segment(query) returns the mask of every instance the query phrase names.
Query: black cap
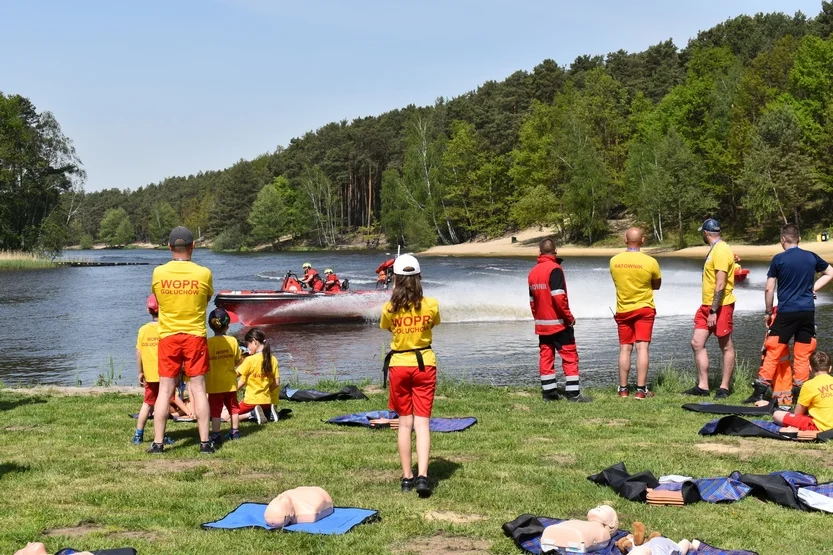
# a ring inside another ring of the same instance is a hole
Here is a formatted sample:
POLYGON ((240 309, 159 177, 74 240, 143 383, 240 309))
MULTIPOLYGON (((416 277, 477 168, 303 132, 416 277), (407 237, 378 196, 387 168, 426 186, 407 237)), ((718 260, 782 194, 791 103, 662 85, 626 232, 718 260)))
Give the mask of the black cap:
POLYGON ((169 236, 169 246, 189 246, 193 244, 194 240, 192 232, 184 226, 178 226, 172 230, 169 236))

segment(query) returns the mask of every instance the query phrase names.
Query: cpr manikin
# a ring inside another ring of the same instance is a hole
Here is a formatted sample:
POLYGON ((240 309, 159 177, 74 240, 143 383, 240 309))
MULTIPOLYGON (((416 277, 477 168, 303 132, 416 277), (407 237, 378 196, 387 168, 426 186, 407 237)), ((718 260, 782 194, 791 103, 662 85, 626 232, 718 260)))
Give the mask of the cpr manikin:
POLYGON ((697 539, 690 543, 688 540, 683 540, 678 543, 664 537, 656 537, 640 545, 635 547, 628 552, 628 555, 685 555, 696 552, 699 549, 700 543, 697 539))
POLYGON ((565 550, 569 548, 574 549, 578 552, 598 550, 606 546, 617 529, 619 524, 617 514, 611 506, 601 505, 587 512, 587 521, 569 520, 545 527, 541 539, 542 551, 548 551, 558 548, 565 550))
POLYGON ((319 487, 300 487, 283 492, 267 506, 264 517, 269 526, 279 528, 292 524, 313 523, 333 513, 333 502, 329 494, 323 489, 319 487))
MULTIPOLYGON (((26 547, 19 550, 14 555, 48 555, 48 554, 43 543, 38 542, 36 543, 28 543, 26 547)), ((89 552, 80 552, 76 555, 93 555, 89 552)))

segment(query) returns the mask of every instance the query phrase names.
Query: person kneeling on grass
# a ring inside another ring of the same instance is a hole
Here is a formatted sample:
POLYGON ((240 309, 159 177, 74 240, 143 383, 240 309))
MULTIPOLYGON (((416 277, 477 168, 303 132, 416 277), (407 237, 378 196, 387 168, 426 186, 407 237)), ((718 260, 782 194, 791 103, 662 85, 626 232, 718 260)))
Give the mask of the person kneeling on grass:
POLYGON ((210 369, 206 377, 206 384, 211 422, 211 430, 210 439, 216 446, 222 442, 220 430, 223 408, 227 409, 231 422, 231 430, 228 439, 235 440, 240 438, 239 427, 239 406, 237 396, 237 376, 235 370, 236 365, 241 361, 241 355, 237 339, 226 335, 231 319, 227 311, 222 308, 216 308, 209 315, 209 326, 215 335, 208 339, 209 363, 210 369))
POLYGON ((270 412, 270 419, 277 421, 278 415, 274 405, 279 384, 279 371, 277 359, 272 354, 264 332, 258 328, 251 328, 244 337, 244 342, 250 354, 240 365, 237 370, 239 377, 237 385, 238 390, 245 386, 245 393, 243 401, 239 404, 240 420, 253 419, 260 425, 267 421, 265 410, 270 412))
POLYGON ((779 409, 772 414, 776 423, 803 431, 826 431, 833 428, 833 378, 830 374, 831 368, 831 358, 826 352, 816 351, 810 358, 810 363, 813 374, 811 379, 802 384, 794 414, 779 409))
POLYGON ((415 488, 420 497, 431 496, 431 484, 427 475, 430 450, 430 433, 429 424, 436 386, 436 359, 431 347, 432 328, 440 323, 440 317, 437 299, 423 297, 419 262, 412 255, 401 255, 393 264, 394 286, 390 301, 383 306, 380 327, 392 332, 391 350, 385 358, 383 373, 386 379, 389 369, 390 379, 389 408, 399 415, 398 448, 403 474, 400 487, 404 493, 415 488), (412 429, 416 431, 417 475, 415 480, 412 467, 412 429))

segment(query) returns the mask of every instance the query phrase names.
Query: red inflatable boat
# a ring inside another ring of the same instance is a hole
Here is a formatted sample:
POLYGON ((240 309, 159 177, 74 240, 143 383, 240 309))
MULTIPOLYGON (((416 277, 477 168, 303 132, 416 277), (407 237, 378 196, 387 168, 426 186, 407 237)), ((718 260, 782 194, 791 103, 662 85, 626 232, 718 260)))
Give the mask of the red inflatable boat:
POLYGON ((337 324, 346 322, 367 321, 378 318, 382 306, 390 297, 386 292, 350 290, 347 280, 342 281, 342 290, 338 292, 316 292, 306 289, 294 273, 287 271, 280 291, 270 290, 223 290, 218 292, 214 300, 214 305, 234 313, 244 326, 307 324, 337 324))

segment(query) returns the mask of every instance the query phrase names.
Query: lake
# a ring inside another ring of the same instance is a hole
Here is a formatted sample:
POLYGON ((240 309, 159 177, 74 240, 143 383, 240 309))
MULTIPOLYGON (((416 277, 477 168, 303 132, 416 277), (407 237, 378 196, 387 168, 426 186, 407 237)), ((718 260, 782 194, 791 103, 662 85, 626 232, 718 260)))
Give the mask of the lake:
MULTIPOLYGON (((112 371, 120 385, 136 384, 135 344, 137 329, 150 319, 144 307, 154 267, 171 259, 168 251, 130 250, 72 251, 68 256, 108 262, 148 262, 145 266, 90 267, 0 273, 0 314, 3 326, 0 338, 0 379, 7 385, 30 384, 91 385, 112 371)), ((425 295, 438 298, 443 323, 433 332, 440 373, 473 382, 503 385, 537 385, 537 343, 529 311, 526 275, 534 263, 533 259, 420 257, 425 295)), ((323 378, 345 380, 380 379, 382 362, 391 334, 378 328, 378 315, 374 309, 363 323, 274 327, 266 330, 278 359, 283 378, 313 383, 323 378)), ((564 264, 571 306, 577 318, 576 333, 582 379, 591 385, 615 383, 618 345, 611 308, 615 308, 615 297, 606 257, 570 258, 564 264)), ((383 253, 288 253, 220 254, 198 249, 193 260, 213 270, 215 290, 277 289, 286 270, 300 271, 302 263, 309 261, 320 273, 329 266, 354 289, 373 289, 377 265, 389 257, 383 253)), ((658 313, 652 346, 652 373, 669 365, 695 373, 690 344, 694 313, 700 303, 701 261, 662 259, 663 287, 656 295, 658 313)), ((767 263, 749 263, 750 280, 737 286, 735 337, 738 359, 758 367, 763 336, 763 292, 767 263)), ((819 295, 817 318, 820 349, 833 349, 829 331, 833 325, 832 294, 826 290, 819 295)), ((715 340, 709 342, 715 372, 718 352, 715 340)), ((245 331, 239 326, 233 326, 230 332, 241 338, 245 331)))

